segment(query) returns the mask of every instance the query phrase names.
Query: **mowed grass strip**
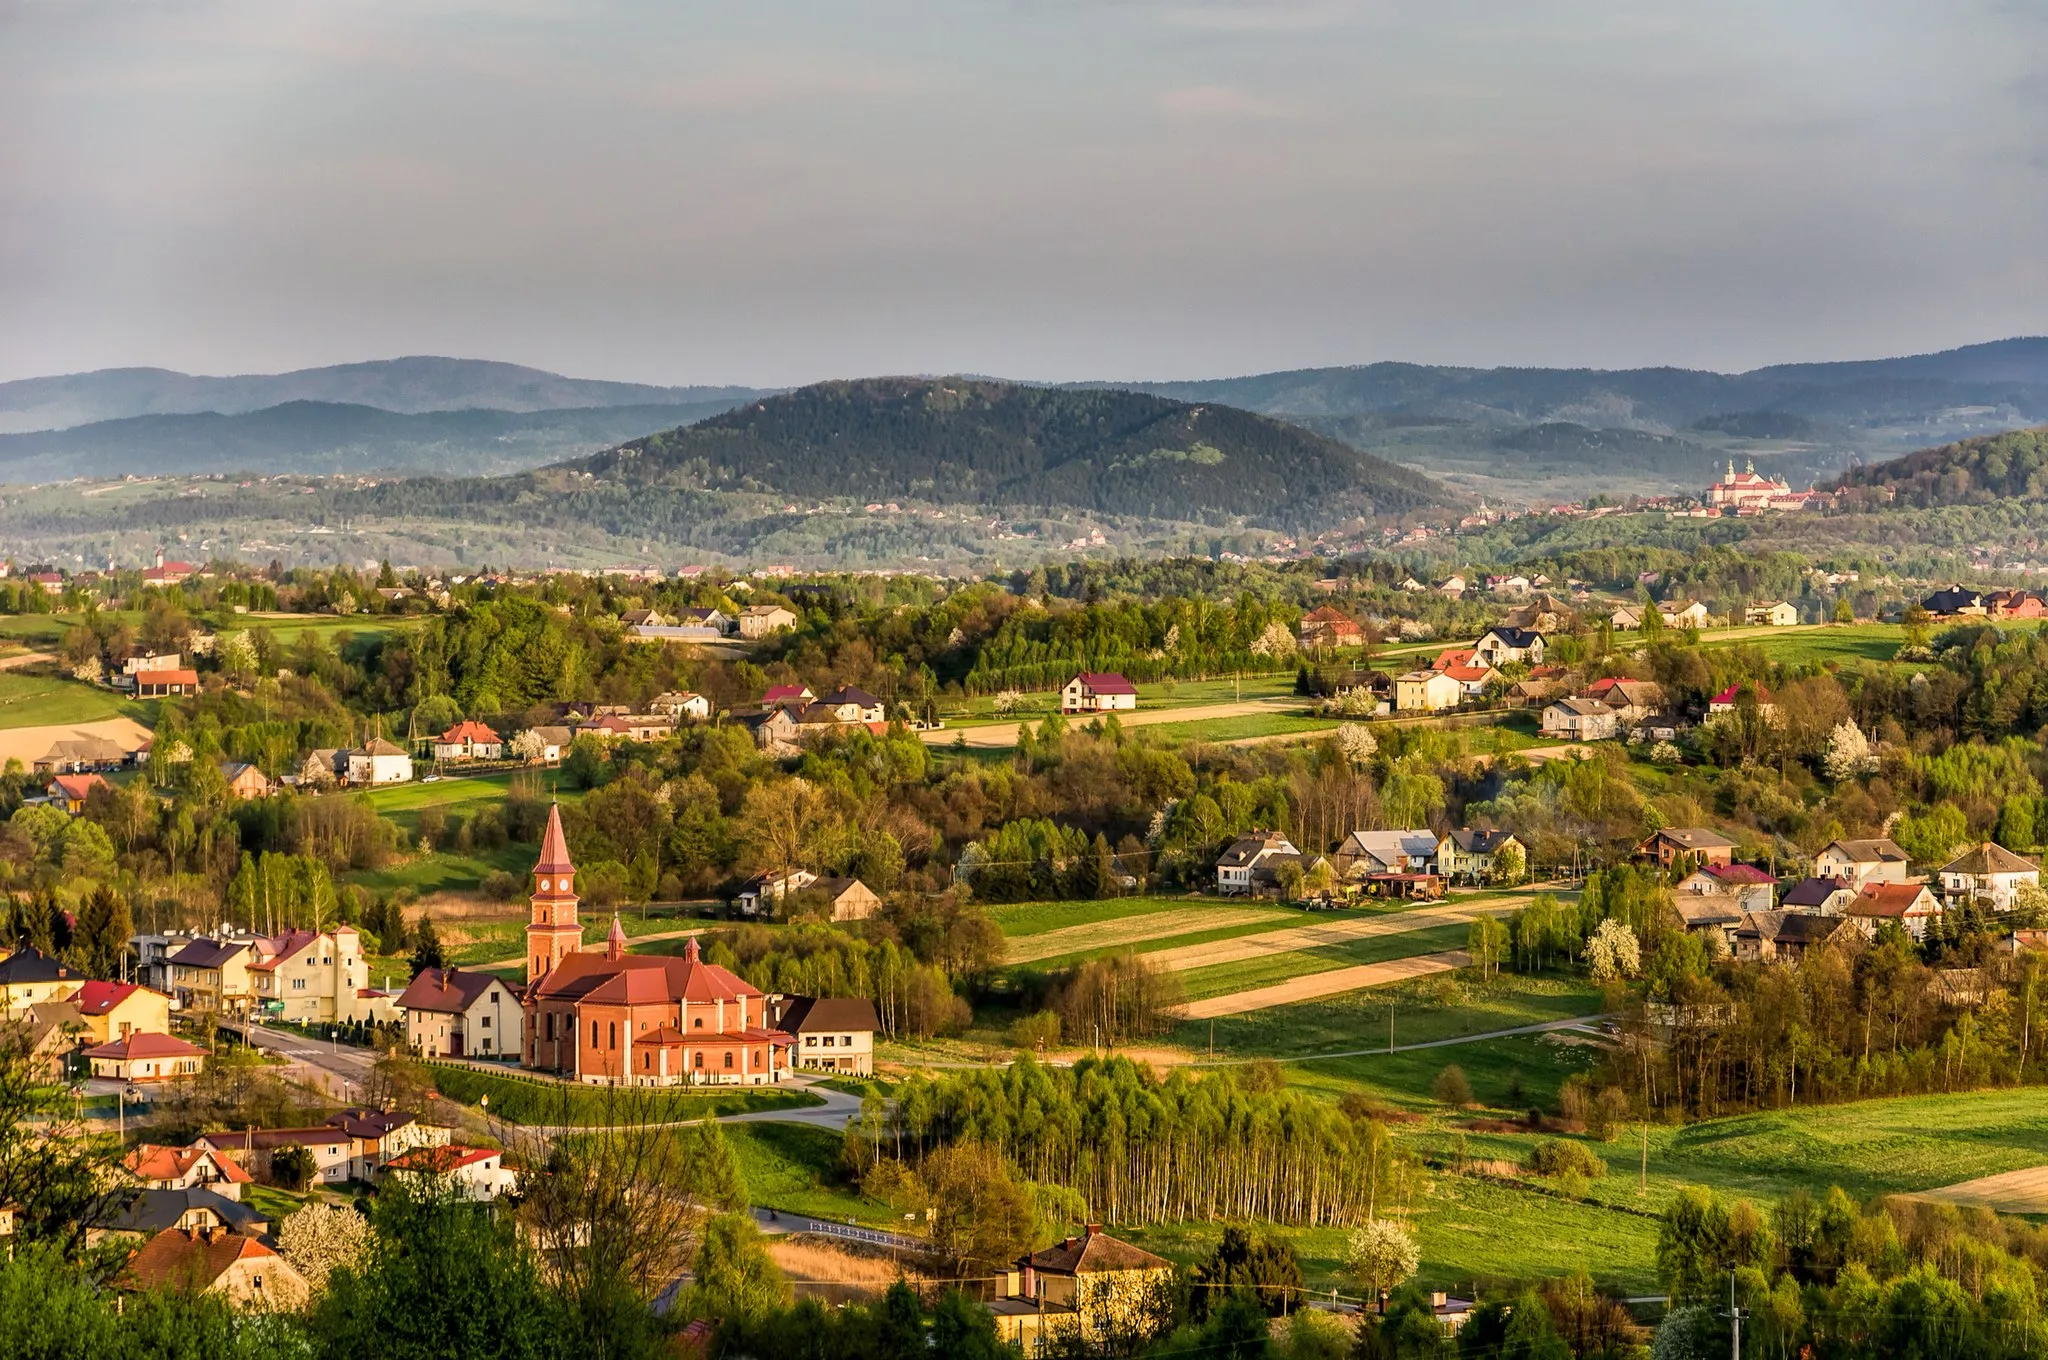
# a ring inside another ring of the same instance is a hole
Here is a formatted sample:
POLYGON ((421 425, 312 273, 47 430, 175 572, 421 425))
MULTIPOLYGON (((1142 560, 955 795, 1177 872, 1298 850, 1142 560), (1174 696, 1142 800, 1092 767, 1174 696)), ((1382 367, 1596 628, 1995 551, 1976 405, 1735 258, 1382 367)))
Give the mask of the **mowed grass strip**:
POLYGON ((0 728, 35 727, 94 722, 110 718, 125 717, 146 723, 154 719, 157 703, 132 701, 110 690, 59 677, 0 670, 0 728))
POLYGON ((1247 932, 1282 929, 1300 922, 1301 914, 1294 911, 1226 906, 1211 904, 1070 926, 1009 942, 1008 958, 1011 963, 1027 963, 1067 956, 1084 955, 1163 939, 1196 934, 1211 936, 1220 931, 1247 932))
POLYGON ((1336 941, 1301 950, 1263 953, 1247 958, 1181 972, 1181 981, 1188 999, 1192 1001, 1270 986, 1317 973, 1349 967, 1442 952, 1463 946, 1470 927, 1465 923, 1446 923, 1423 929, 1336 941))
POLYGON ((1169 739, 1184 741, 1226 742, 1274 737, 1311 735, 1333 731, 1340 725, 1338 721, 1288 713, 1274 713, 1217 718, 1176 723, 1165 723, 1146 729, 1169 739))
POLYGON ((1155 894, 1119 898, 1023 902, 988 905, 987 912, 1007 937, 1015 939, 1106 921, 1189 909, 1217 899, 1186 895, 1155 894))
MULTIPOLYGON (((1470 921, 1482 915, 1507 913, 1525 904, 1527 896, 1474 898, 1463 902, 1423 906, 1392 913, 1339 917, 1243 938, 1157 951, 1147 958, 1153 967, 1181 973, 1270 955, 1343 948, 1358 940, 1423 932, 1445 925, 1457 924, 1461 943, 1470 921)), ((1405 948, 1385 957, 1429 951, 1405 948)))
POLYGON ((1531 977, 1502 973, 1490 983, 1441 979, 1404 983, 1366 993, 1351 993, 1179 1026, 1167 1041, 1194 1050, 1213 1049, 1218 1057, 1303 1057, 1385 1045, 1389 1010, 1393 1008, 1397 1043, 1430 1042, 1597 1014, 1603 1005, 1600 991, 1578 979, 1531 977))

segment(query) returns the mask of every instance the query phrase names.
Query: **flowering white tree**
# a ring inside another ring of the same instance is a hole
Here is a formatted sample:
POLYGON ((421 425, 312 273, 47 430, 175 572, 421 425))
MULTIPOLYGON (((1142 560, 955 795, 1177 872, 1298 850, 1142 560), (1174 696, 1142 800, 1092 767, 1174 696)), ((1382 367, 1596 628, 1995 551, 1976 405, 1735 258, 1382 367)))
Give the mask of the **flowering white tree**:
POLYGON ((253 642, 246 631, 235 631, 221 636, 216 645, 216 654, 223 670, 238 676, 246 676, 255 671, 258 664, 258 654, 253 642))
POLYGON ((1825 771, 1830 778, 1838 782, 1854 778, 1875 768, 1876 762, 1868 739, 1853 720, 1846 719, 1832 729, 1824 761, 1825 771))
POLYGON ((1391 1291, 1415 1273, 1419 1266, 1419 1248, 1413 1236, 1406 1228, 1390 1220, 1378 1219, 1362 1225, 1353 1231, 1347 1245, 1346 1264, 1370 1300, 1383 1291, 1391 1291))
POLYGON ((95 684, 100 682, 104 675, 104 668, 98 655, 92 655, 71 667, 70 672, 73 678, 86 683, 95 684))
POLYGON ((1362 767, 1370 761, 1378 749, 1377 737, 1366 725, 1355 723, 1344 723, 1336 729, 1336 742, 1346 762, 1355 768, 1362 767))
POLYGON ((1014 713, 1019 707, 1022 697, 1021 693, 1015 689, 1006 689, 997 693, 993 699, 993 711, 1000 716, 1014 713))
POLYGON ((1640 944, 1634 931, 1624 922, 1610 917, 1602 922, 1586 945, 1585 953, 1591 977, 1596 981, 1606 982, 1635 976, 1641 969, 1640 944))
POLYGON ((545 740, 536 730, 529 729, 518 732, 512 739, 509 745, 512 754, 530 763, 538 762, 544 757, 546 746, 545 740))
POLYGON ((1254 655, 1279 656, 1292 654, 1296 648, 1296 639, 1286 625, 1274 620, 1251 644, 1250 649, 1254 655))
POLYGON ((361 1266, 376 1243, 376 1232, 366 1217, 351 1207, 312 1202, 286 1216, 277 1233, 280 1252, 316 1291, 323 1288, 333 1269, 345 1265, 361 1266))

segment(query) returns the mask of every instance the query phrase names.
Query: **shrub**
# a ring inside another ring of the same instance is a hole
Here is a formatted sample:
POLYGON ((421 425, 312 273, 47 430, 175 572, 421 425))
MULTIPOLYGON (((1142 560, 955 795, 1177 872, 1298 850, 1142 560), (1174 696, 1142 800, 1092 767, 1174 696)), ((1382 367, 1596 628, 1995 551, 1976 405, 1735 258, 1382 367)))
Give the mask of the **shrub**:
POLYGON ((1605 1161, 1584 1145, 1575 1141, 1552 1139, 1537 1143, 1524 1158, 1524 1168, 1533 1175, 1556 1176, 1575 1175, 1590 1179, 1604 1176, 1608 1170, 1605 1161))
POLYGON ((1439 1102, 1458 1107, 1469 1107, 1475 1103, 1473 1091, 1466 1075, 1458 1065, 1450 1065, 1440 1071, 1432 1084, 1432 1094, 1439 1102))
POLYGON ((1009 1029, 1008 1040, 1013 1047, 1030 1050, 1042 1045, 1048 1049, 1057 1047, 1061 1038, 1061 1018, 1055 1011, 1043 1010, 1017 1020, 1009 1029))
POLYGON ((306 1190, 318 1168, 311 1150, 300 1144, 292 1143, 276 1149, 270 1156, 270 1179, 281 1188, 296 1191, 306 1190))
POLYGON ((512 901, 518 896, 521 885, 519 878, 506 871, 498 870, 485 875, 481 883, 481 891, 488 898, 499 901, 512 901))

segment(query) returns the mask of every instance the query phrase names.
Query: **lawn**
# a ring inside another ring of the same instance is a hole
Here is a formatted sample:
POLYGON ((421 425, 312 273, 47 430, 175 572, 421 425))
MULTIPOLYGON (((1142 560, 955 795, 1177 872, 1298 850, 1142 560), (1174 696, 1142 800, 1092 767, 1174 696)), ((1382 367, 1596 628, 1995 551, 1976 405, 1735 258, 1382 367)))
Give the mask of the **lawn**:
POLYGON ((288 646, 307 633, 325 634, 331 639, 333 634, 345 632, 360 637, 383 635, 413 620, 398 616, 360 615, 343 616, 251 613, 244 615, 221 615, 217 622, 218 627, 225 630, 241 628, 266 630, 277 643, 288 646))
POLYGON ((1305 735, 1334 730, 1340 724, 1338 719, 1310 717, 1304 714, 1265 713, 1152 725, 1132 730, 1154 733, 1177 740, 1219 742, 1257 738, 1305 735))
POLYGON ((672 1122, 754 1111, 799 1109, 823 1103, 820 1098, 801 1091, 763 1087, 723 1087, 704 1090, 646 1090, 575 1086, 555 1081, 435 1062, 423 1063, 441 1095, 460 1104, 475 1105, 487 1094, 491 1116, 517 1123, 573 1125, 638 1122, 672 1122))
MULTIPOLYGON (((405 821, 405 814, 415 814, 432 806, 456 815, 467 815, 508 798, 512 778, 525 771, 500 771, 489 774, 444 776, 434 781, 419 780, 372 789, 365 793, 379 813, 405 821)), ((582 796, 582 790, 557 789, 558 772, 541 771, 544 795, 563 801, 574 801, 582 796)))
POLYGON ((1398 934, 1368 937, 1327 945, 1191 969, 1178 975, 1190 1001, 1263 987, 1335 969, 1410 957, 1463 947, 1469 935, 1469 923, 1454 923, 1398 934))
POLYGON ((156 704, 133 701, 109 690, 54 676, 29 674, 19 671, 0 671, 0 727, 13 728, 91 722, 125 716, 147 724, 154 719, 156 704))
POLYGON ((513 842, 496 850, 466 853, 442 852, 415 855, 380 869, 351 871, 348 880, 374 892, 387 892, 400 887, 409 887, 422 896, 445 890, 475 891, 490 872, 503 871, 521 878, 531 870, 537 857, 537 847, 513 842))
POLYGON ((1602 999, 1598 990, 1576 979, 1533 977, 1504 973, 1485 985, 1460 977, 1430 978, 1245 1014, 1182 1024, 1168 1040, 1198 1052, 1208 1051, 1212 1040, 1217 1057, 1298 1059, 1383 1045, 1387 1039, 1389 1008, 1393 1009, 1396 1044, 1427 1042, 1600 1013, 1602 999))
POLYGON ((842 1137, 832 1131, 802 1124, 763 1122, 724 1125, 723 1134, 735 1153, 749 1199, 754 1206, 881 1227, 894 1226, 888 1207, 867 1199, 845 1185, 840 1168, 842 1137))
POLYGON ((1113 899, 1027 902, 987 906, 988 914, 1009 938, 1027 937, 1058 929, 1200 906, 1206 903, 1218 903, 1218 898, 1189 895, 1147 895, 1113 899))
POLYGON ((1847 665, 1862 661, 1890 662, 1904 642, 1904 628, 1900 625, 1872 623, 1791 630, 1779 635, 1766 634, 1717 642, 1710 634, 1703 640, 1706 646, 1752 646, 1773 661, 1784 665, 1832 661, 1847 665))
POLYGON ((1287 911, 1256 919, 1238 919, 1229 924, 1123 943, 1112 943, 1033 960, 1016 967, 1041 970, 1059 968, 1092 958, 1132 953, 1141 955, 1154 952, 1244 937, 1309 924, 1298 911, 1287 911))

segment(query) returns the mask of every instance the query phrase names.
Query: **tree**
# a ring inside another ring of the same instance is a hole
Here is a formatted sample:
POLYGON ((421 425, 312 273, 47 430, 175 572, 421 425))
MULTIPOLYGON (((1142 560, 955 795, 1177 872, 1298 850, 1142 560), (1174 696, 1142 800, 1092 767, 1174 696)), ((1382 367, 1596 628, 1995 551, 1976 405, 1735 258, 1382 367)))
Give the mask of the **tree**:
POLYGON ((1528 874, 1527 855, 1519 841, 1511 839, 1501 845, 1495 853, 1490 881, 1496 887, 1516 887, 1525 880, 1528 874))
POLYGON ((129 937, 134 933, 128 899, 110 886, 101 883, 82 903, 77 914, 77 928, 73 942, 73 952, 82 970, 94 978, 114 979, 119 976, 129 937))
POLYGON ((1432 1084, 1432 1096, 1441 1102, 1459 1108, 1469 1107, 1476 1102, 1469 1080, 1461 1067, 1454 1064, 1441 1069, 1432 1084))
POLYGON ((999 1269, 1027 1249, 1036 1231, 1036 1218, 1029 1197, 1014 1179, 1001 1152, 986 1143, 967 1141, 945 1147, 926 1158, 921 1174, 937 1213, 929 1228, 933 1250, 962 1273, 999 1269))
POLYGON ((705 1225, 694 1263, 694 1280, 683 1300, 684 1311, 693 1317, 756 1319, 787 1304, 790 1292, 781 1270, 769 1255, 760 1232, 751 1218, 738 1212, 715 1215, 705 1225))
POLYGON ((1282 1237, 1264 1234, 1255 1239, 1243 1227, 1226 1224, 1217 1249, 1190 1269, 1191 1309, 1197 1320, 1203 1318, 1232 1291, 1246 1290, 1267 1313, 1278 1316, 1286 1312, 1298 1297, 1303 1279, 1294 1247, 1282 1237))
POLYGON ((333 1270, 345 1266, 357 1266, 368 1258, 376 1243, 376 1233, 369 1220, 352 1206, 309 1203, 288 1215, 277 1232, 280 1252, 316 1291, 323 1289, 333 1270))
POLYGON ((1472 921, 1468 930, 1467 946, 1473 965, 1479 969, 1482 979, 1489 981, 1496 975, 1501 964, 1507 956, 1511 945, 1510 933, 1505 923, 1493 916, 1480 916, 1472 921))
POLYGON ((1414 1274, 1420 1263, 1419 1247, 1409 1231, 1392 1220, 1379 1219, 1360 1226, 1351 1233, 1347 1243, 1346 1266, 1371 1300, 1395 1288, 1414 1274))
POLYGON ((1845 719, 1832 728, 1822 766, 1828 777, 1838 783, 1855 778, 1874 769, 1876 764, 1868 739, 1852 719, 1845 719))
POLYGON ((532 729, 526 729, 519 732, 511 739, 508 748, 512 755, 530 764, 540 762, 545 756, 546 742, 539 732, 532 729))
POLYGON ((1611 917, 1602 921, 1586 945, 1585 954, 1590 975, 1595 981, 1606 982, 1635 977, 1641 971, 1641 954, 1639 941, 1634 930, 1617 918, 1611 917))
POLYGON ((217 641, 215 655, 223 671, 240 679, 246 679, 254 674, 259 664, 259 656, 254 643, 247 632, 238 630, 221 634, 217 641))
POLYGON ((280 1187, 295 1191, 304 1191, 314 1178, 318 1168, 312 1152, 301 1143, 289 1143, 272 1152, 269 1159, 270 1177, 280 1187))
POLYGON ((414 947, 409 960, 412 977, 417 978, 428 968, 445 968, 444 954, 437 930, 430 916, 422 911, 414 931, 414 947))

